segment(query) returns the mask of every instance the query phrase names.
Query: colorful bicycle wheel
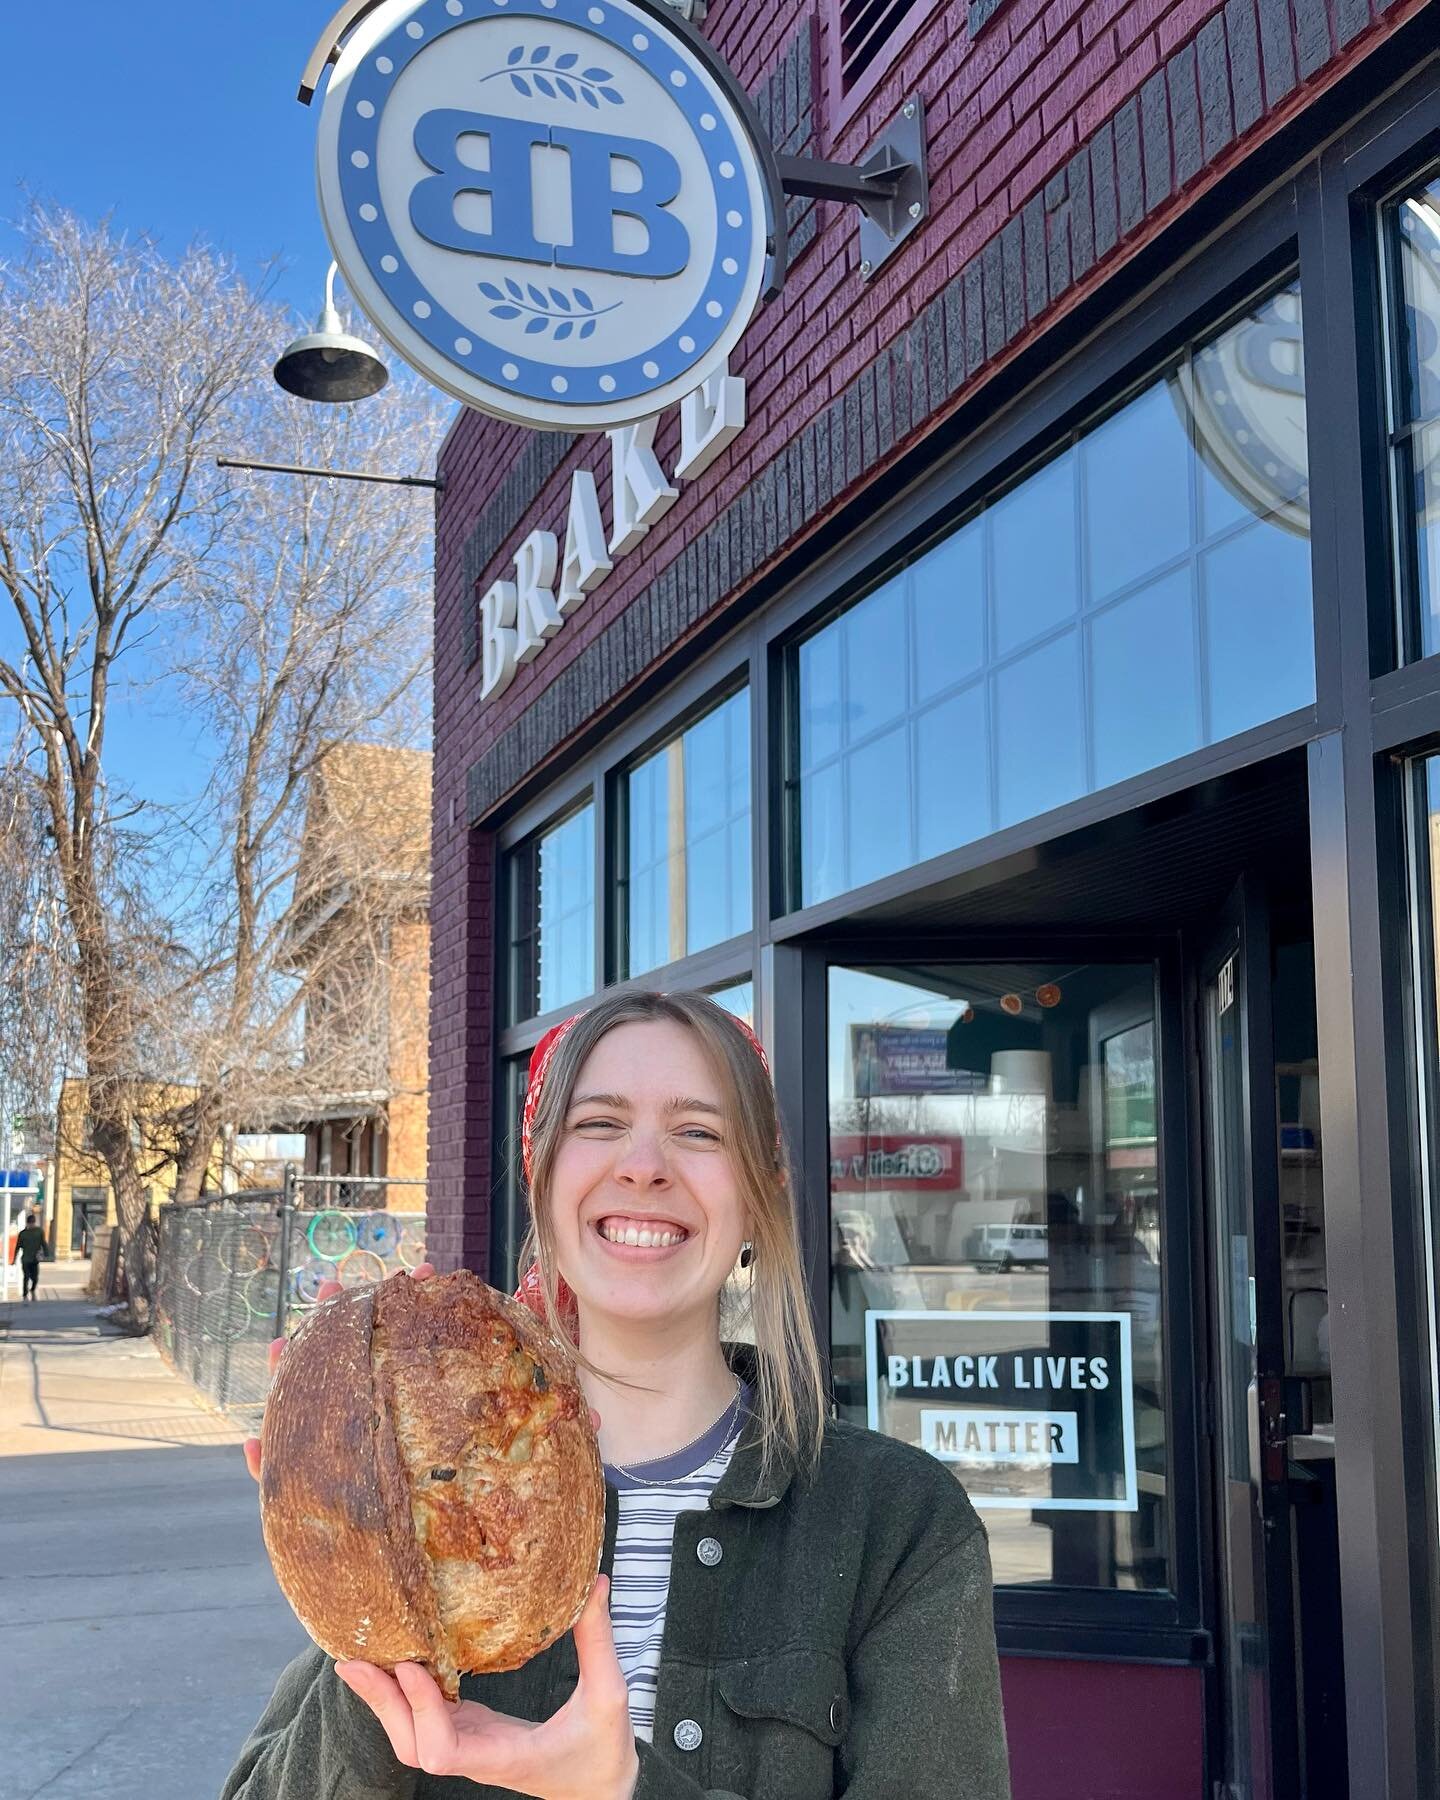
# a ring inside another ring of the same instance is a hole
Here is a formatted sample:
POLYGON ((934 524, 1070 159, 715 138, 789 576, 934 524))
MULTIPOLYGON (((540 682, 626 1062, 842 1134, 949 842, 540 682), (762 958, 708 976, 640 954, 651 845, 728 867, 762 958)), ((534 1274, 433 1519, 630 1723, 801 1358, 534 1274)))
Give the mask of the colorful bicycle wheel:
POLYGON ((356 1249, 340 1262, 334 1273, 345 1288, 359 1287, 385 1280, 387 1272, 383 1259, 373 1251, 356 1249))
POLYGON ((396 1256, 400 1235, 398 1223, 390 1213, 378 1211, 366 1215, 358 1221, 357 1239, 359 1248, 387 1259, 396 1256))
POLYGON ((201 1337, 217 1342, 237 1342, 249 1335, 253 1322, 253 1316, 241 1292, 231 1292, 212 1310, 202 1315, 201 1337))
POLYGON ((292 1301, 301 1306, 313 1306, 317 1302, 319 1290, 323 1283, 336 1277, 333 1265, 323 1260, 300 1265, 291 1273, 292 1301))
POLYGON ((398 1252, 399 1261, 405 1269, 412 1270, 425 1261, 426 1253, 425 1220, 421 1219, 406 1219, 401 1225, 398 1252))
POLYGON ((254 1224, 233 1225, 222 1232, 217 1244, 217 1257, 222 1268, 229 1274, 244 1275, 265 1267, 269 1260, 270 1241, 265 1232, 254 1224))
POLYGON ((307 1236, 311 1249, 315 1255, 327 1261, 338 1262, 356 1248, 357 1236, 355 1218, 346 1212, 335 1210, 326 1210, 317 1214, 308 1228, 307 1236))
POLYGON ((244 1293, 245 1302, 252 1315, 258 1318, 274 1318, 277 1309, 279 1293, 279 1272, 275 1269, 267 1267, 255 1271, 245 1284, 244 1293))

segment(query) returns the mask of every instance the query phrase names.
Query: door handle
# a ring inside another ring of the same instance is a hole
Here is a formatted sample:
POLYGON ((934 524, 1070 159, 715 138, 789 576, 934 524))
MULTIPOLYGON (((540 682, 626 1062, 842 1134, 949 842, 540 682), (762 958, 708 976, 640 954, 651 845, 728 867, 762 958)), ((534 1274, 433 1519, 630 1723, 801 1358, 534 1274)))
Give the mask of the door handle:
POLYGON ((1277 1485, 1286 1481, 1288 1470, 1289 1427, 1284 1380, 1277 1376, 1265 1376, 1258 1383, 1258 1418, 1261 1452, 1260 1468, 1263 1480, 1268 1484, 1277 1485))
POLYGON ((1252 1482, 1277 1485, 1287 1480, 1289 1436, 1284 1382, 1280 1377, 1251 1378, 1247 1386, 1248 1433, 1251 1477, 1252 1482))

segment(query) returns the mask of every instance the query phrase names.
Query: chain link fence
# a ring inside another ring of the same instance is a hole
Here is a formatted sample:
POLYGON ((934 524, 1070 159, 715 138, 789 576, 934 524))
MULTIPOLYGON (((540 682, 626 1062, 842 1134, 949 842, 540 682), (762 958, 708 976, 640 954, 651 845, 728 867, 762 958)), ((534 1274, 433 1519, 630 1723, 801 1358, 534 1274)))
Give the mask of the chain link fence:
POLYGON ((244 1423, 258 1425, 269 1383, 267 1353, 271 1339, 291 1333, 314 1306, 322 1284, 333 1279, 348 1287, 368 1285, 425 1260, 424 1184, 372 1178, 302 1176, 288 1170, 284 1188, 271 1192, 234 1194, 161 1209, 154 1297, 153 1337, 166 1361, 221 1408, 244 1423), (383 1202, 410 1199, 415 1210, 390 1210, 383 1202))

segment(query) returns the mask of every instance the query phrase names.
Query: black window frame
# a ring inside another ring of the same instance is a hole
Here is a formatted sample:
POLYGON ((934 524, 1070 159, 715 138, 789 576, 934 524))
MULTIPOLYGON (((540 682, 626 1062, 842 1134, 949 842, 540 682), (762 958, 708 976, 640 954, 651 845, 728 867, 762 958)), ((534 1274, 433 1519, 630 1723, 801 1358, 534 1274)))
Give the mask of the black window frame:
POLYGON ((1440 653, 1440 645, 1426 653, 1419 618, 1419 602, 1413 522, 1397 485, 1400 440, 1409 436, 1415 427, 1398 427, 1395 422, 1400 398, 1400 358, 1396 339, 1403 317, 1403 281, 1399 240, 1392 223, 1399 204, 1423 184, 1440 184, 1440 148, 1435 157, 1381 194, 1374 204, 1374 252, 1377 284, 1385 414, 1384 430, 1386 446, 1385 489, 1390 523, 1394 618, 1393 641, 1388 660, 1392 667, 1410 666, 1440 653))
MULTIPOLYGON (((496 912, 502 925, 501 946, 501 967, 502 1017, 513 1023, 536 1015, 539 1001, 539 980, 538 851, 543 839, 578 818, 593 802, 591 796, 581 795, 552 814, 545 823, 530 831, 503 852, 501 860, 501 903, 496 912), (530 944, 529 992, 532 998, 530 1006, 522 1013, 518 1008, 517 951, 521 942, 530 944), (523 934, 517 936, 518 884, 526 875, 531 883, 532 914, 523 934)), ((600 888, 594 885, 594 906, 598 915, 603 904, 600 888)), ((598 832, 601 821, 596 814, 591 831, 598 832)), ((592 950, 592 971, 596 968, 592 950)))
POLYGON ((603 867, 608 916, 603 987, 653 984, 654 978, 697 959, 726 954, 731 946, 748 941, 755 926, 754 873, 757 851, 754 828, 755 794, 764 773, 755 762, 755 700, 750 688, 750 669, 745 664, 681 710, 670 714, 663 724, 621 760, 607 763, 603 777, 606 788, 606 813, 610 842, 603 867), (741 693, 750 693, 752 889, 751 924, 748 930, 669 962, 663 962, 640 972, 629 967, 629 779, 635 769, 741 693))
MULTIPOLYGON (((879 963, 894 967, 940 961, 951 965, 1039 962, 1120 962, 1152 970, 1156 1029, 1156 1071, 1164 1243, 1162 1279, 1168 1481, 1167 1518, 1172 1585, 1168 1590, 1098 1589, 1049 1584, 996 1584, 996 1637, 1003 1654, 1072 1656, 1077 1632, 1084 1632, 1084 1655, 1185 1665, 1203 1664, 1209 1659, 1211 1603, 1201 1551, 1208 1529, 1203 1491, 1208 1474, 1198 1350, 1204 1339, 1203 1225, 1189 1156, 1193 1138, 1185 1045, 1191 1006, 1190 977, 1174 934, 966 931, 961 953, 953 937, 910 933, 829 939, 803 953, 813 961, 813 980, 825 995, 832 969, 879 963)), ((806 1071, 807 1109, 828 1145, 828 1057, 813 1056, 806 1071)), ((824 1157, 819 1186, 824 1195, 825 1285, 817 1320, 828 1364, 830 1332, 828 1157, 824 1157)))
MULTIPOLYGON (((800 653, 804 646, 1021 486, 1070 452, 1179 366, 1186 357, 1223 335, 1250 311, 1293 283, 1299 284, 1303 318, 1304 296, 1297 241, 1293 241, 1289 260, 1261 259, 1267 273, 1248 291, 1230 299, 1222 310, 1202 320, 1144 366, 1128 371, 1120 384, 1047 438, 1032 439, 1027 457, 992 485, 978 485, 955 499, 888 562, 878 562, 789 632, 778 646, 781 767, 773 771, 781 848, 777 903, 779 914, 812 914, 894 881, 894 876, 846 890, 808 906, 804 905, 800 801, 800 653)), ((1315 709, 1311 705, 1198 748, 1164 767, 1186 768, 1234 744, 1260 740, 1291 720, 1309 717, 1315 709)), ((1146 784, 1156 772, 1147 770, 1122 782, 1105 785, 1052 812, 1062 815, 1115 791, 1146 784)), ((986 845, 1026 829, 1029 819, 972 841, 986 845)), ((939 865, 972 847, 964 843, 932 861, 939 865)), ((1314 552, 1312 543, 1311 609, 1316 609, 1314 552)), ((1318 705, 1320 678, 1318 632, 1315 674, 1318 705)), ((1306 351, 1307 377, 1312 357, 1306 351)))

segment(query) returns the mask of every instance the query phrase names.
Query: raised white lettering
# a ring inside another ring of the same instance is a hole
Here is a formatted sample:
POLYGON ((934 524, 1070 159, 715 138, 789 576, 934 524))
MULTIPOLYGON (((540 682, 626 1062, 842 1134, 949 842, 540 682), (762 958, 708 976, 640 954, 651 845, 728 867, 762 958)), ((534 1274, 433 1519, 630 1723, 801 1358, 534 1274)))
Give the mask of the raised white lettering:
POLYGON ((694 479, 704 472, 743 429, 746 422, 746 392, 744 379, 730 375, 727 367, 716 371, 696 390, 685 397, 681 404, 682 439, 680 457, 673 472, 676 479, 694 479))
POLYGON ((609 547, 612 558, 633 549, 678 498, 678 490, 666 481, 652 447, 659 419, 653 417, 609 432, 612 457, 612 530, 609 547))
POLYGON ((557 608, 563 617, 568 617, 591 591, 611 572, 614 564, 606 552, 606 542, 594 475, 588 470, 578 470, 573 474, 557 608))
POLYGON ((516 672, 516 630, 517 591, 514 582, 496 581, 481 600, 482 670, 482 703, 498 697, 508 688, 516 672))
POLYGON ((908 1381, 908 1359, 902 1355, 893 1355, 888 1356, 888 1377, 890 1387, 895 1390, 904 1388, 908 1381))
POLYGON ((563 620, 557 606, 553 588, 558 558, 558 546, 555 534, 545 530, 535 530, 523 541, 516 555, 516 660, 522 664, 532 661, 550 638, 560 630, 563 620))

